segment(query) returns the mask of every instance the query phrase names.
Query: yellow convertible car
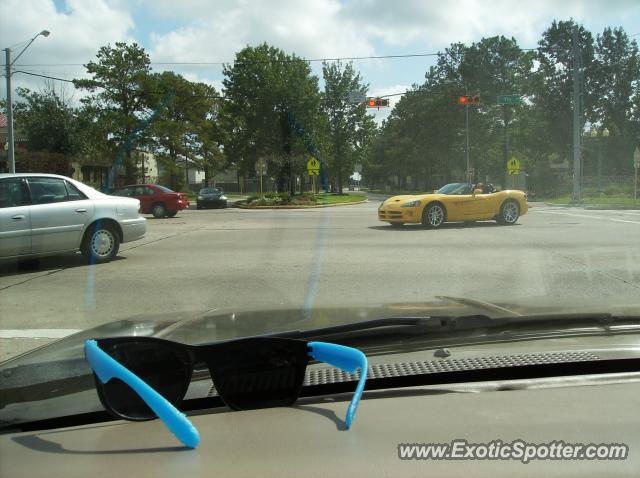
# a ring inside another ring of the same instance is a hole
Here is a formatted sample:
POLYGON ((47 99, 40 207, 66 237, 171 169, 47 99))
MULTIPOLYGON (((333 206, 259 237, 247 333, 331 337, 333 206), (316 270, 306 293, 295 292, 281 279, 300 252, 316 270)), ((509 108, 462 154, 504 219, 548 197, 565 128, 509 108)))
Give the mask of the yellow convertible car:
POLYGON ((420 223, 429 228, 437 228, 446 222, 496 220, 499 224, 511 225, 516 223, 519 217, 528 211, 526 194, 522 191, 515 190, 495 191, 492 185, 474 185, 467 183, 452 183, 445 186, 431 194, 394 196, 384 201, 378 209, 378 217, 380 221, 388 222, 393 226, 400 226, 406 223, 420 223))

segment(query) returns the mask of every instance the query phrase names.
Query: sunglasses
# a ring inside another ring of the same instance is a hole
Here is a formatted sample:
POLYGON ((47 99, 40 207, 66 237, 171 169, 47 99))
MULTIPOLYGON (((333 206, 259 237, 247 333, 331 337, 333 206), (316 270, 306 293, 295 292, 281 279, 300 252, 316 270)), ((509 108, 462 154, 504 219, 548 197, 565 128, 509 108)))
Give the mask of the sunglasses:
POLYGON ((305 375, 306 367, 311 359, 327 363, 349 373, 354 373, 360 368, 360 378, 347 411, 345 422, 347 429, 351 426, 365 385, 368 364, 366 356, 358 349, 325 342, 308 342, 303 340, 279 338, 249 338, 204 345, 187 345, 151 337, 118 337, 85 341, 85 355, 95 375, 97 392, 104 407, 112 414, 119 418, 136 421, 160 418, 179 440, 189 447, 195 448, 199 442, 199 434, 186 416, 177 410, 188 389, 195 365, 204 363, 208 368, 218 394, 227 406, 234 410, 245 410, 292 405, 298 399, 305 375))

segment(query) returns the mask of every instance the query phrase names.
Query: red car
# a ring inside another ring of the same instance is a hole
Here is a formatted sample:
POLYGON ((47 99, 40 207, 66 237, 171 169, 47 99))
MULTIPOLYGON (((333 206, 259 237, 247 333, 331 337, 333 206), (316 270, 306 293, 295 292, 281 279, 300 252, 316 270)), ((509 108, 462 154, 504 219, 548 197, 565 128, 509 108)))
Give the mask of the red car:
POLYGON ((188 207, 189 203, 188 197, 185 193, 175 192, 170 189, 160 185, 148 184, 140 184, 136 185, 129 185, 115 191, 112 195, 135 198, 140 200, 141 209, 140 213, 151 214, 156 218, 169 217, 173 217, 180 211, 188 207))

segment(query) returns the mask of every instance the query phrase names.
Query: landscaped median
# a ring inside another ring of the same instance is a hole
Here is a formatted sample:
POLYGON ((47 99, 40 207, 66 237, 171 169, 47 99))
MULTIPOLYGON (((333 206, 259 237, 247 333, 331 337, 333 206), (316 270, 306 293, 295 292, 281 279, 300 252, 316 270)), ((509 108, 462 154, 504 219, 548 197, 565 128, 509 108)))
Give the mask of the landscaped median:
POLYGON ((267 194, 250 196, 245 200, 236 203, 236 207, 247 209, 292 209, 315 208, 338 206, 343 205, 363 203, 367 201, 367 197, 362 194, 319 194, 305 193, 298 195, 292 195, 288 193, 265 193, 267 194))

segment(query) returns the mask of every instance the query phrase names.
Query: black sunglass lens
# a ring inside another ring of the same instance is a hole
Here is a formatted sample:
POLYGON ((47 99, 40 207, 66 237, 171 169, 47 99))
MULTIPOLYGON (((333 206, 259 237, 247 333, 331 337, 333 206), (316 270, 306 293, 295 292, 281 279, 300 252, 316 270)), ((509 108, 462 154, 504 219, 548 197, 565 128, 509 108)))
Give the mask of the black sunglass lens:
MULTIPOLYGON (((188 360, 179 350, 155 344, 142 342, 127 342, 107 345, 102 349, 109 355, 140 378, 175 406, 182 399, 190 381, 190 370, 188 360)), ((123 417, 138 420, 155 418, 155 414, 133 390, 121 380, 113 379, 102 385, 103 394, 102 398, 115 412, 123 417)))
POLYGON ((229 407, 238 410, 242 410, 291 405, 296 401, 304 378, 304 374, 308 361, 306 342, 256 339, 258 340, 244 340, 227 344, 219 350, 218 357, 210 364, 216 388, 229 407))

